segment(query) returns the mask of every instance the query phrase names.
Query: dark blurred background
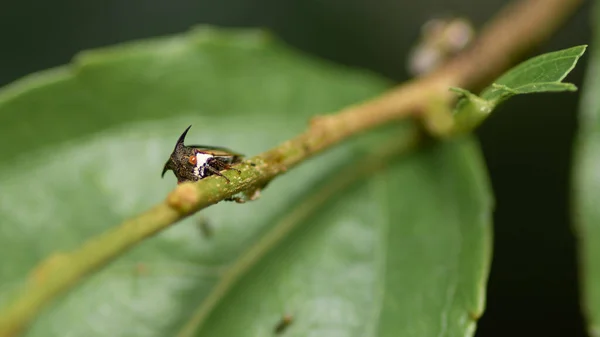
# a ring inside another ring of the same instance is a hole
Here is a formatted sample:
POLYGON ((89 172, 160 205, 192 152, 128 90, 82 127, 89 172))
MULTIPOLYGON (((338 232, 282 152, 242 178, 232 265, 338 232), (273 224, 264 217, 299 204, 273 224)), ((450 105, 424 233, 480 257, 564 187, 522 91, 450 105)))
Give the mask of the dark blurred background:
MULTIPOLYGON (((343 64, 370 69, 397 81, 407 80, 406 61, 409 48, 418 39, 420 26, 432 16, 454 14, 469 17, 478 28, 505 4, 506 0, 425 0, 415 1, 383 0, 164 0, 90 1, 70 0, 38 1, 1 1, 0 9, 0 86, 30 73, 67 63, 77 51, 136 39, 182 32, 199 23, 233 27, 266 27, 290 44, 308 53, 343 64)), ((506 336, 585 336, 584 320, 580 312, 575 242, 568 217, 570 164, 579 93, 516 97, 503 106, 478 130, 496 197, 494 255, 486 311, 479 324, 477 337, 506 336)), ((588 4, 549 42, 535 52, 540 53, 590 42, 590 4, 588 4)), ((580 87, 587 61, 585 56, 583 61, 568 78, 580 87)))

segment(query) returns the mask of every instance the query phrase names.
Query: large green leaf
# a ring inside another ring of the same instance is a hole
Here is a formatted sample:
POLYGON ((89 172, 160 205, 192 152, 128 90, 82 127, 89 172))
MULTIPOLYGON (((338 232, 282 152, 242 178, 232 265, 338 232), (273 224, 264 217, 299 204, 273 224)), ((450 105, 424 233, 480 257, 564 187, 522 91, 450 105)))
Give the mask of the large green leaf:
POLYGON ((299 211, 276 222, 280 226, 298 225, 298 230, 284 238, 276 248, 239 280, 232 290, 221 297, 215 310, 204 318, 204 324, 196 336, 267 336, 285 313, 295 318, 286 336, 463 336, 473 334, 476 319, 483 312, 483 294, 488 266, 490 243, 490 200, 487 196, 486 183, 481 164, 472 154, 477 150, 466 144, 440 145, 406 160, 395 162, 386 170, 368 180, 336 193, 332 189, 338 184, 325 181, 307 195, 307 200, 295 206, 299 211), (336 196, 324 204, 322 198, 330 194, 336 196), (228 324, 234 317, 236 324, 228 324))
MULTIPOLYGON (((362 160, 375 145, 371 139, 359 139, 334 149, 293 170, 270 184, 258 201, 244 204, 220 203, 141 244, 51 305, 27 331, 27 336, 171 336, 183 330, 194 333, 199 328, 207 336, 264 336, 270 334, 282 315, 289 313, 295 318, 286 334, 299 336, 340 335, 422 336, 427 335, 465 336, 473 334, 475 320, 482 312, 489 259, 491 201, 478 149, 467 139, 435 146, 413 156, 391 162, 385 170, 354 178, 346 167, 369 171, 371 164, 362 160), (213 234, 205 235, 198 224, 208 224, 213 234)), ((179 134, 192 123, 187 142, 226 146, 250 156, 267 149, 303 130, 310 116, 336 110, 382 92, 390 84, 368 73, 335 66, 300 55, 257 31, 224 31, 205 28, 186 34, 84 53, 71 66, 33 76, 0 91, 0 305, 7 305, 29 276, 36 262, 53 253, 71 249, 163 198, 176 182, 171 175, 161 181, 160 172, 179 134)))
POLYGON ((600 336, 600 95, 600 26, 598 22, 600 18, 600 2, 596 1, 595 12, 594 43, 591 44, 592 48, 581 100, 579 118, 579 128, 575 146, 575 152, 573 176, 574 201, 573 205, 575 229, 579 238, 579 251, 582 285, 582 298, 583 307, 587 317, 588 330, 592 336, 600 336))

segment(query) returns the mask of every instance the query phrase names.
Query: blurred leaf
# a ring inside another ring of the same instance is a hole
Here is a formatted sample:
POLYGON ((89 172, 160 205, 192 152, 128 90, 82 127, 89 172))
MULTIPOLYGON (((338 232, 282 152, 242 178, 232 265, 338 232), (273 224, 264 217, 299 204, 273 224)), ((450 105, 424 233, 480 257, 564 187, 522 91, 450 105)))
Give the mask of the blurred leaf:
POLYGON ((600 336, 600 98, 599 94, 600 90, 600 27, 598 23, 600 16, 600 2, 596 1, 593 41, 587 71, 582 91, 579 116, 579 128, 576 137, 573 176, 573 204, 575 228, 578 238, 582 286, 582 306, 586 314, 588 329, 591 336, 600 336))
MULTIPOLYGON (((370 172, 369 163, 355 161, 378 147, 371 136, 342 145, 295 169, 270 184, 258 201, 245 204, 221 203, 173 227, 132 250, 56 302, 37 319, 26 336, 172 336, 185 327, 194 327, 195 313, 208 305, 207 299, 216 299, 202 328, 208 336, 267 336, 286 312, 295 317, 285 336, 323 336, 377 334, 382 336, 473 335, 475 319, 482 313, 490 250, 490 196, 478 149, 467 139, 436 146, 404 160, 400 160, 350 186, 335 184, 347 165, 370 172), (294 224, 299 228, 283 236, 229 289, 224 278, 270 234, 294 224)), ((4 306, 25 281, 36 262, 53 253, 73 249, 91 237, 161 200, 176 183, 172 175, 160 180, 160 172, 179 134, 192 123, 187 142, 226 146, 250 156, 270 148, 303 130, 310 116, 337 110, 382 92, 390 84, 373 75, 332 65, 300 55, 261 32, 202 28, 188 34, 145 41, 81 54, 73 65, 30 77, 0 91, 0 298, 4 306)))
POLYGON ((484 171, 479 160, 472 155, 478 150, 465 142, 441 145, 405 160, 398 160, 382 173, 335 194, 327 203, 320 199, 330 191, 338 177, 323 181, 295 207, 302 216, 285 217, 275 222, 281 227, 297 221, 298 230, 286 238, 222 297, 196 336, 268 336, 285 313, 294 318, 285 336, 464 336, 473 334, 476 320, 482 313, 491 244, 490 221, 490 203, 484 171))
POLYGON ((569 74, 585 51, 588 46, 582 45, 537 56, 523 62, 505 73, 478 96, 464 89, 456 88, 451 89, 464 97, 457 104, 455 111, 455 119, 461 130, 470 131, 479 124, 500 104, 505 100, 515 95, 534 93, 572 91, 577 89, 572 83, 563 83, 562 80, 569 74))

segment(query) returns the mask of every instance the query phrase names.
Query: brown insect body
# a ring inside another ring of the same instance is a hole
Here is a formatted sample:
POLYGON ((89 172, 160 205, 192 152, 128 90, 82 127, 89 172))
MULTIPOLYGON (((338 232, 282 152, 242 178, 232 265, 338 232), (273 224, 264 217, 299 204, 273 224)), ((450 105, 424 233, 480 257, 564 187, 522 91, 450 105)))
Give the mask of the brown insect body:
POLYGON ((184 143, 186 135, 192 125, 190 125, 179 138, 173 151, 168 161, 166 162, 161 175, 163 177, 168 170, 172 170, 179 183, 187 181, 196 181, 212 175, 217 175, 223 177, 229 182, 229 179, 219 172, 228 169, 232 169, 241 172, 230 165, 242 162, 243 155, 234 152, 226 148, 220 147, 200 145, 192 145, 186 146, 184 143))

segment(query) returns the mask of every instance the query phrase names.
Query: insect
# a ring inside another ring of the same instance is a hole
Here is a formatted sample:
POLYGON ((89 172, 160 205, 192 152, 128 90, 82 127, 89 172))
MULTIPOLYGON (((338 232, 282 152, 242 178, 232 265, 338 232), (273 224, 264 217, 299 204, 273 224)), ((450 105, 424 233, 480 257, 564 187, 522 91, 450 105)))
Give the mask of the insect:
POLYGON ((276 326, 274 330, 274 331, 276 334, 280 334, 284 332, 287 328, 293 321, 293 316, 287 314, 283 316, 276 326))
POLYGON ((187 133, 191 127, 191 124, 179 138, 173 151, 169 159, 164 166, 161 177, 169 170, 172 170, 178 181, 178 184, 187 181, 196 181, 212 175, 217 175, 226 179, 228 183, 231 181, 221 173, 221 171, 231 169, 240 173, 242 172, 230 166, 242 161, 243 155, 234 152, 226 148, 200 145, 184 145, 185 138, 187 133))

